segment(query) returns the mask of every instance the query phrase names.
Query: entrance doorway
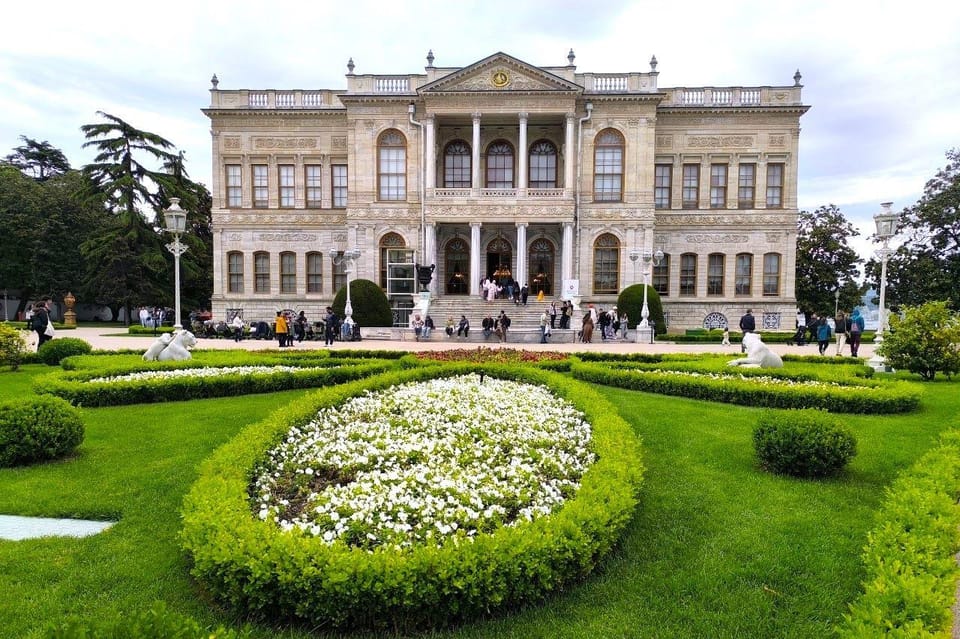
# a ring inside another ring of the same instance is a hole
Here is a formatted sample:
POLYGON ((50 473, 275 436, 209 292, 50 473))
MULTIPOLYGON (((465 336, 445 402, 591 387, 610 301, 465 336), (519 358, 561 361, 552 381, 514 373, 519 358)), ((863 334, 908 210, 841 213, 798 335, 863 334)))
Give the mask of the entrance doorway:
POLYGON ((454 238, 445 246, 445 261, 444 265, 445 285, 445 293, 451 295, 465 295, 469 293, 469 247, 466 241, 460 238, 454 238))
POLYGON ((545 295, 552 295, 555 281, 555 248, 552 242, 545 238, 537 238, 530 246, 528 266, 528 271, 531 275, 530 288, 530 293, 536 295, 542 291, 545 295))
POLYGON ((508 279, 512 278, 512 272, 511 268, 512 258, 512 248, 508 241, 501 237, 497 237, 488 243, 486 252, 487 262, 487 277, 494 280, 501 286, 505 285, 508 279))

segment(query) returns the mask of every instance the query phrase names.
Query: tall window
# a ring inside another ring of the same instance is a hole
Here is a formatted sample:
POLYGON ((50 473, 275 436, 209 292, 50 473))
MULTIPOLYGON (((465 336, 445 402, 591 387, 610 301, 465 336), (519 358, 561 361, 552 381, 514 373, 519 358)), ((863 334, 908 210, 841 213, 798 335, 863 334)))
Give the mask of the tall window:
POLYGON ((680 288, 679 292, 681 296, 696 296, 697 258, 696 254, 687 253, 681 255, 680 274, 680 288))
POLYGON ((280 292, 286 294, 296 293, 296 254, 292 252, 282 252, 280 255, 280 292))
POLYGON ((724 294, 724 273, 725 257, 723 254, 713 253, 708 256, 707 294, 716 296, 724 294))
POLYGON ((333 259, 332 277, 333 279, 333 292, 335 294, 346 285, 347 278, 346 265, 344 260, 342 259, 343 251, 339 251, 335 260, 333 259))
POLYGON ((321 208, 322 182, 322 165, 305 165, 305 194, 306 206, 309 208, 321 208))
POLYGON ((486 166, 486 187, 493 189, 508 189, 514 187, 514 155, 513 148, 507 141, 499 140, 492 143, 487 149, 486 166))
POLYGON ((380 287, 387 291, 388 286, 388 270, 389 258, 388 254, 391 249, 405 248, 405 241, 402 236, 394 232, 391 232, 384 235, 380 241, 380 287))
POLYGON ((670 254, 664 254, 660 264, 653 267, 652 276, 652 286, 661 297, 669 295, 670 254))
POLYGON ((685 209, 696 209, 699 207, 700 177, 700 165, 694 164, 684 164, 683 169, 682 206, 685 209))
POLYGON ((472 152, 468 144, 462 140, 456 140, 447 144, 444 153, 444 187, 449 188, 470 188, 472 177, 472 152))
POLYGON ((390 130, 382 133, 378 141, 378 170, 379 200, 384 201, 400 201, 406 199, 406 141, 400 133, 394 130, 390 130))
POLYGON ((594 243, 594 277, 593 294, 615 293, 619 292, 619 279, 620 245, 618 238, 611 234, 601 234, 594 243))
POLYGON ((232 207, 242 207, 242 190, 241 165, 226 165, 226 184, 227 206, 232 207))
POLYGON ((295 190, 294 165, 278 165, 279 194, 279 204, 281 208, 293 208, 295 203, 295 190))
POLYGON ((735 295, 742 296, 747 296, 751 295, 752 284, 753 254, 741 253, 736 256, 735 291, 735 295))
POLYGON ((258 252, 254 254, 254 293, 270 293, 270 258, 268 253, 264 252, 258 252))
POLYGON ((669 209, 671 205, 672 175, 672 166, 668 164, 657 164, 655 167, 655 186, 654 191, 655 207, 659 209, 669 209))
POLYGON ((318 252, 311 252, 306 254, 306 281, 307 293, 322 293, 322 287, 323 254, 318 252))
POLYGON ((624 140, 620 133, 610 128, 599 133, 595 142, 594 167, 594 201, 621 201, 623 194, 623 176, 624 140))
POLYGON ((551 141, 541 140, 534 143, 530 149, 529 164, 530 170, 529 187, 535 189, 557 188, 557 149, 551 141))
POLYGON ((727 180, 727 173, 728 167, 724 164, 712 164, 711 170, 710 208, 726 208, 727 180))
POLYGON ((348 187, 347 176, 347 165, 331 165, 332 187, 332 208, 346 208, 347 204, 348 187))
POLYGON ((243 253, 239 252, 229 252, 227 257, 228 265, 228 292, 233 293, 244 293, 243 281, 244 277, 243 266, 243 253))
POLYGON ((784 179, 784 163, 767 164, 766 208, 782 208, 783 204, 782 194, 784 179))
POLYGON ((781 259, 780 254, 774 253, 766 253, 763 259, 763 296, 776 296, 780 294, 780 281, 781 259))
POLYGON ((738 192, 738 208, 743 209, 755 208, 755 180, 756 164, 741 164, 739 167, 738 192))
POLYGON ((268 165, 252 165, 253 189, 253 206, 257 208, 266 208, 268 205, 268 165))

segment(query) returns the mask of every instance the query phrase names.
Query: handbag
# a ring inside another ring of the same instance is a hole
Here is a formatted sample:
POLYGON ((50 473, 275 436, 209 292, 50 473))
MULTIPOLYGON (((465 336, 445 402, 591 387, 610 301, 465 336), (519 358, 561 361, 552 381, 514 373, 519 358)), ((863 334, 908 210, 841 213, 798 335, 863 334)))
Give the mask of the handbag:
POLYGON ((49 318, 44 332, 45 335, 52 338, 55 334, 55 330, 52 322, 49 318))

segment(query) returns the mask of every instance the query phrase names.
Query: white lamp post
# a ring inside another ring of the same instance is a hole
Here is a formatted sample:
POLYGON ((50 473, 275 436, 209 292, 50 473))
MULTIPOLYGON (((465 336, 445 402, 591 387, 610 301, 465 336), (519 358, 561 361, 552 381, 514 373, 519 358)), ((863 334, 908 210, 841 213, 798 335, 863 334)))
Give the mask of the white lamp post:
POLYGON ((346 299, 344 311, 345 319, 345 323, 349 319, 352 324, 352 315, 353 311, 352 306, 350 290, 350 274, 357 259, 361 256, 359 248, 349 249, 342 252, 335 248, 331 248, 329 254, 335 265, 343 264, 346 277, 346 299))
MULTIPOLYGON (((659 266, 663 259, 664 255, 661 250, 657 250, 655 253, 645 249, 638 257, 643 260, 644 266, 644 288, 643 303, 641 313, 641 320, 636 329, 636 343, 652 343, 654 330, 649 324, 648 290, 649 284, 649 278, 651 274, 651 266, 659 266)), ((632 261, 636 262, 633 256, 636 251, 632 251, 630 256, 632 261)))
POLYGON ((165 230, 173 234, 173 242, 166 244, 166 248, 173 254, 175 261, 175 319, 174 328, 178 330, 182 329, 181 318, 180 291, 180 270, 179 257, 188 250, 187 246, 180 241, 180 236, 186 232, 186 212, 179 205, 180 198, 170 198, 171 205, 164 213, 165 230))
POLYGON ((835 311, 834 316, 835 318, 838 314, 838 309, 840 293, 839 284, 838 287, 835 291, 835 311))
MULTIPOLYGON (((874 215, 876 227, 876 238, 884 244, 875 253, 881 261, 881 273, 879 303, 879 313, 878 326, 875 334, 874 343, 883 343, 883 334, 886 324, 885 296, 887 264, 889 258, 895 250, 889 248, 889 242, 896 234, 899 215, 891 210, 892 202, 881 203, 882 211, 874 215)), ((875 352, 869 362, 870 366, 879 371, 885 370, 885 362, 883 357, 875 352)))

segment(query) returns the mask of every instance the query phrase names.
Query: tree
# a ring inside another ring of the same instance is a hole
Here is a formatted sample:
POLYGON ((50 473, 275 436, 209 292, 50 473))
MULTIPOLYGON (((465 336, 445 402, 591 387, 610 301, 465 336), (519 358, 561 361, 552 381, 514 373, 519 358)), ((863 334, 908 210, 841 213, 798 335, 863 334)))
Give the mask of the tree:
POLYGON ((904 317, 897 314, 890 315, 890 330, 877 350, 893 368, 906 370, 918 374, 925 380, 933 380, 939 371, 950 377, 960 371, 960 317, 949 309, 945 301, 933 301, 917 306, 905 306, 900 309, 904 317))
POLYGON ((821 315, 832 314, 837 303, 836 292, 840 292, 839 309, 850 309, 860 304, 861 288, 857 281, 859 276, 858 264, 863 261, 849 244, 849 238, 859 236, 858 232, 834 204, 819 207, 815 212, 800 211, 798 218, 797 239, 796 296, 799 308, 807 313, 815 312, 821 315))
MULTIPOLYGON (((392 312, 389 301, 379 285, 369 280, 363 279, 357 279, 350 282, 351 303, 353 310, 353 318, 360 327, 375 327, 392 326, 393 322, 392 312)), ((343 318, 346 299, 346 285, 338 290, 331 306, 339 317, 343 318)))
POLYGON ((80 126, 88 140, 83 147, 93 146, 99 151, 93 162, 82 169, 89 183, 88 192, 102 198, 108 209, 115 214, 115 221, 104 232, 104 236, 88 240, 82 247, 88 264, 87 277, 98 302, 125 308, 128 323, 135 306, 168 299, 169 284, 166 275, 170 271, 158 230, 149 225, 140 210, 141 205, 153 209, 154 216, 168 202, 160 191, 161 184, 169 183, 169 175, 159 170, 151 170, 137 159, 141 155, 149 156, 161 164, 177 162, 179 156, 171 151, 173 144, 156 134, 137 129, 119 118, 102 112, 97 113, 109 122, 80 126))
POLYGON ((51 178, 65 173, 71 170, 70 164, 62 151, 52 146, 47 141, 39 142, 25 136, 19 136, 24 144, 13 149, 14 153, 6 156, 5 161, 18 169, 26 175, 39 182, 43 182, 51 178))
POLYGON ((635 284, 624 288, 618 296, 617 308, 620 313, 627 313, 629 322, 634 327, 640 323, 642 310, 644 286, 647 286, 648 313, 648 321, 652 323, 657 335, 665 334, 667 330, 661 301, 659 295, 652 286, 643 284, 635 284))

